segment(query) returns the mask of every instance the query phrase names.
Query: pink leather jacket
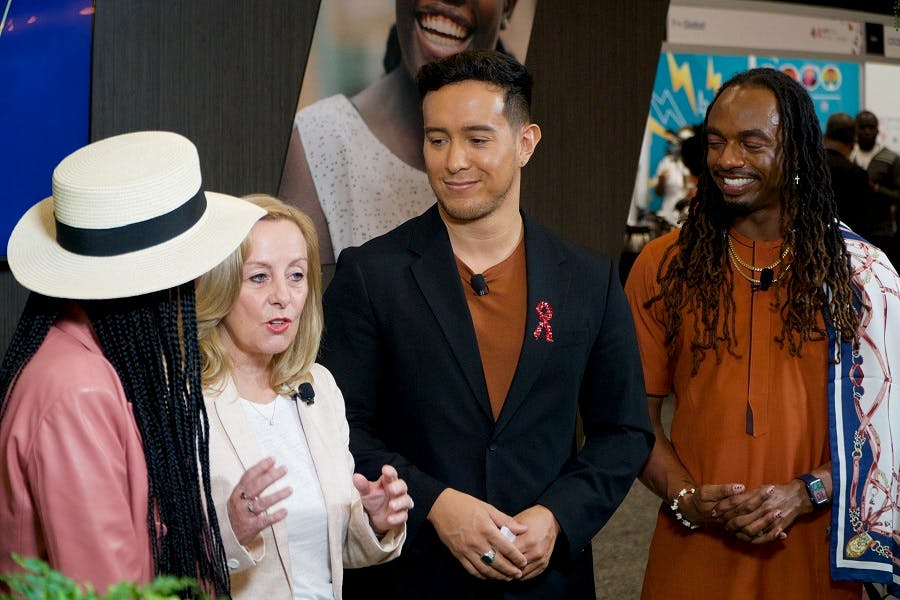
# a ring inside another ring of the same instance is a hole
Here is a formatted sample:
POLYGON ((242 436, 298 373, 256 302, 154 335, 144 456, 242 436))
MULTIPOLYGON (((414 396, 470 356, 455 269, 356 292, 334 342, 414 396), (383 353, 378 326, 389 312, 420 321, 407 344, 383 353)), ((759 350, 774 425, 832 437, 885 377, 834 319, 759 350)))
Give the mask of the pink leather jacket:
POLYGON ((114 369, 104 357, 88 323, 75 317, 62 317, 50 330, 42 346, 23 370, 0 425, 0 573, 17 569, 9 553, 41 558, 80 583, 90 583, 102 594, 109 585, 123 580, 146 582, 152 578, 153 568, 148 529, 148 477, 140 436, 131 410, 114 369))

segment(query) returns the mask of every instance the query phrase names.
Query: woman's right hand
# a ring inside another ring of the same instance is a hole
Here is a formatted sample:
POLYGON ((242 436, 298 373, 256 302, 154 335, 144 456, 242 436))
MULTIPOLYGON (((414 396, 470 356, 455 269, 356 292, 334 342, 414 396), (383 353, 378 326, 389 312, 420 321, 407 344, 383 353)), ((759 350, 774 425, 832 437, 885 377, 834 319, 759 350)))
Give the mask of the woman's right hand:
POLYGON ((244 546, 249 546, 264 529, 286 517, 288 510, 281 508, 269 514, 267 509, 292 494, 292 488, 285 487, 265 496, 260 496, 271 484, 280 479, 286 474, 286 467, 276 466, 273 458, 269 457, 261 461, 247 470, 238 482, 228 499, 227 510, 232 529, 239 543, 244 546))

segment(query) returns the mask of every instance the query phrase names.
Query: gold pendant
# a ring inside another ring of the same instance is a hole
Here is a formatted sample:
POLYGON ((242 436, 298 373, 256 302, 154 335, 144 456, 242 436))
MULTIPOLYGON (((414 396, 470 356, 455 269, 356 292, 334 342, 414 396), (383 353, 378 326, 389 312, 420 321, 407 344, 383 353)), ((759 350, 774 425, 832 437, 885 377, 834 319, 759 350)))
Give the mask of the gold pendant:
POLYGON ((849 540, 846 545, 845 555, 849 558, 859 558, 869 549, 872 539, 868 532, 863 530, 849 540))

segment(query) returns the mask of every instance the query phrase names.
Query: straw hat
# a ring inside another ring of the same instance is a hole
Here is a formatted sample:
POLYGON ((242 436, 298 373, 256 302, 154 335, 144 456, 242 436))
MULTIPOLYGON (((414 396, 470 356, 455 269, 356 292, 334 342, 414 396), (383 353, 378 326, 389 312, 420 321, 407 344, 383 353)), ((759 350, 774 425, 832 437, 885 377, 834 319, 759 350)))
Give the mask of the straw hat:
POLYGON ((172 132, 136 132, 108 138, 81 148, 64 159, 52 173, 52 196, 36 204, 19 220, 10 237, 6 257, 14 277, 24 287, 47 296, 76 299, 106 299, 135 296, 174 287, 198 277, 226 258, 239 244, 265 211, 241 199, 202 190, 199 157, 192 142, 172 132))

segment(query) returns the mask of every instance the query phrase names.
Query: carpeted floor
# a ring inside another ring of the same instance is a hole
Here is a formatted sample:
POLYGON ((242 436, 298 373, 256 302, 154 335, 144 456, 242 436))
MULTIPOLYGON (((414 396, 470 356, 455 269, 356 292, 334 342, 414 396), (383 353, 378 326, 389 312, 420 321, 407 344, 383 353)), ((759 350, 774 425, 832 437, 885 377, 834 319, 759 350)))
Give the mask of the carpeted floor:
MULTIPOLYGON (((626 600, 639 598, 649 545, 661 501, 637 480, 625 500, 607 524, 593 540, 594 570, 598 600, 626 600)), ((663 405, 663 422, 667 429, 671 421, 672 403, 668 399, 663 405)))
POLYGON ((598 600, 623 600, 639 598, 649 544, 660 503, 659 499, 640 483, 636 482, 623 503, 604 528, 593 540, 596 590, 598 600))

